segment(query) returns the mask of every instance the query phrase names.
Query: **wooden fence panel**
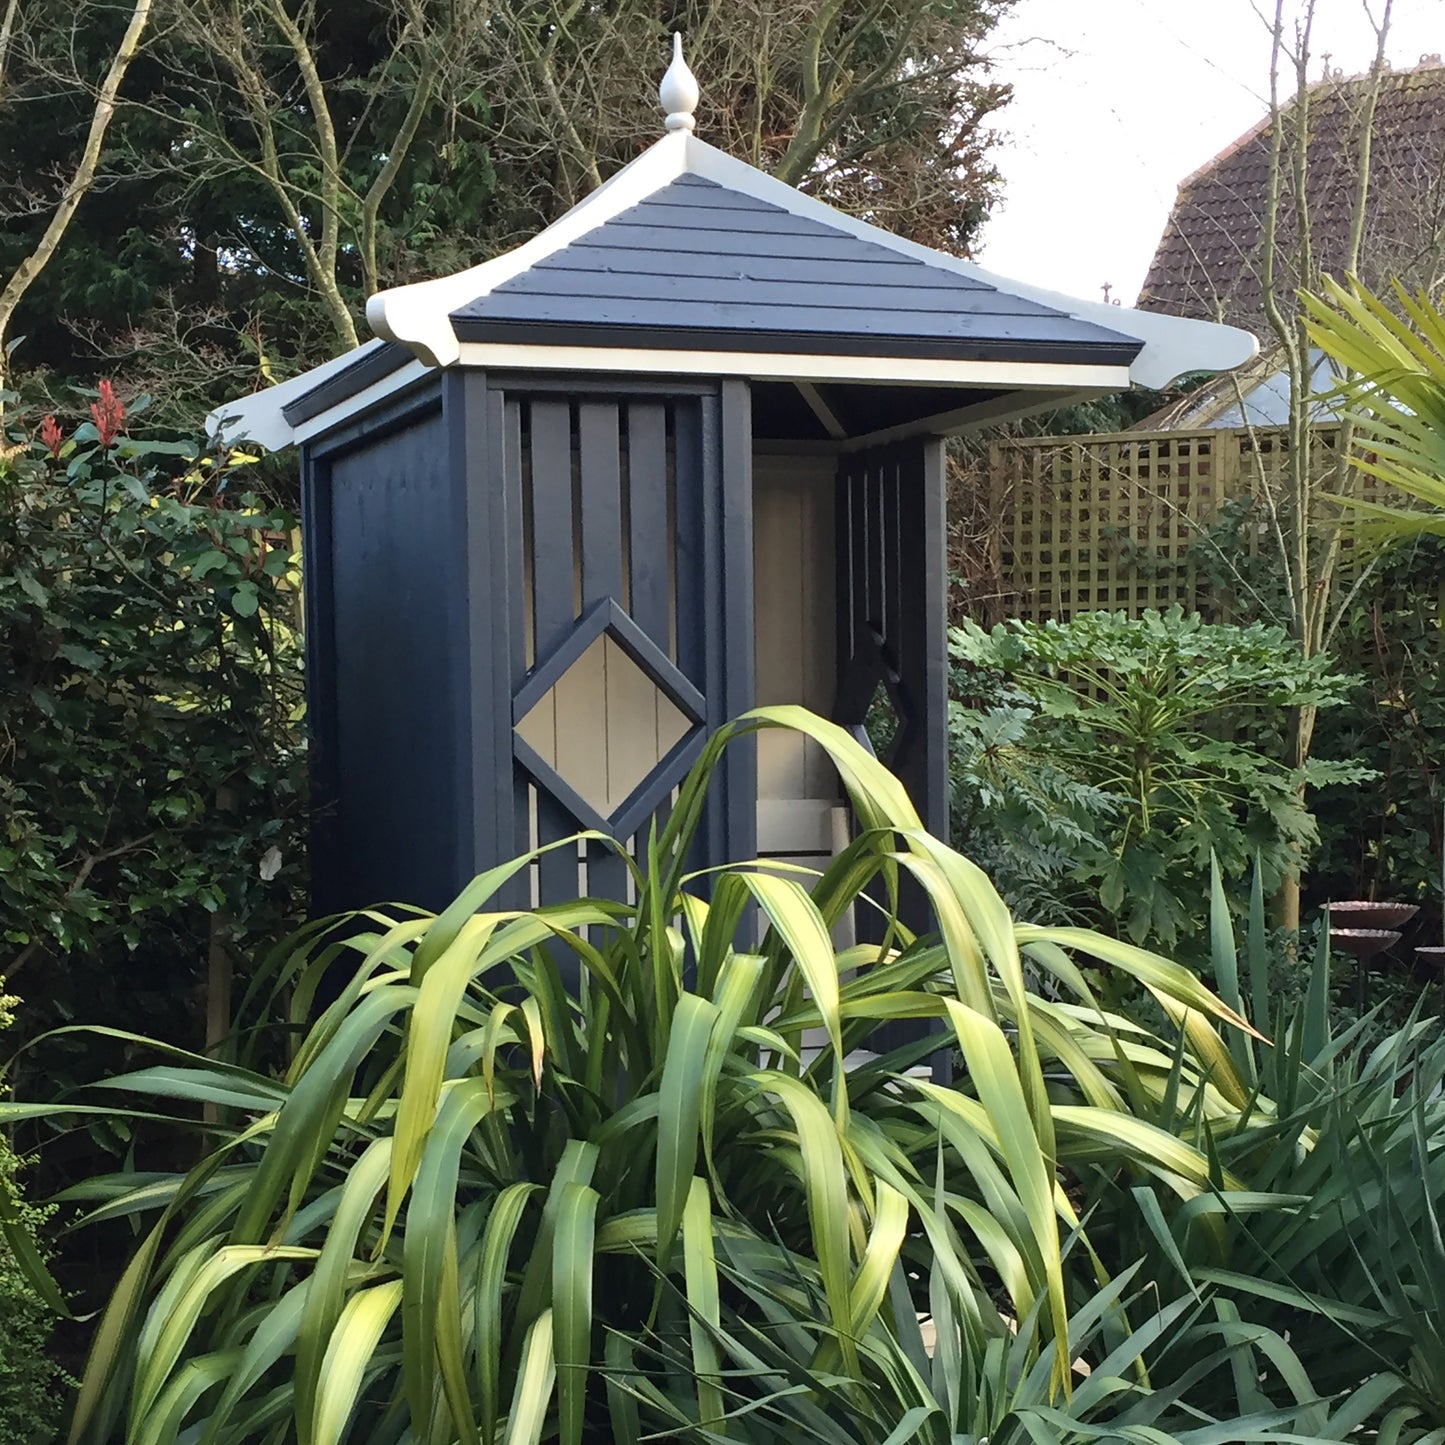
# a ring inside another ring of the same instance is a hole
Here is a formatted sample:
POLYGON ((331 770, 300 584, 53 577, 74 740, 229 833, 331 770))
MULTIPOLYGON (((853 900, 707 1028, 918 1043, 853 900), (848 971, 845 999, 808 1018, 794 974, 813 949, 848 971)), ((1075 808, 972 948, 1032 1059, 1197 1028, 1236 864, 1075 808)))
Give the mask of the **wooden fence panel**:
MULTIPOLYGON (((1253 496, 1287 507, 1287 434, 1282 427, 1019 438, 993 443, 989 455, 988 509, 998 523, 1001 576, 1010 597, 1009 614, 1029 620, 1066 619, 1085 610, 1121 610, 1132 615, 1178 603, 1188 609, 1219 610, 1197 565, 1199 544, 1226 502, 1253 496)), ((1317 476, 1332 466, 1338 430, 1320 427, 1311 438, 1317 476)), ((1252 555, 1261 547, 1263 520, 1237 543, 1252 555)), ((1348 538, 1342 568, 1349 571, 1348 538)))

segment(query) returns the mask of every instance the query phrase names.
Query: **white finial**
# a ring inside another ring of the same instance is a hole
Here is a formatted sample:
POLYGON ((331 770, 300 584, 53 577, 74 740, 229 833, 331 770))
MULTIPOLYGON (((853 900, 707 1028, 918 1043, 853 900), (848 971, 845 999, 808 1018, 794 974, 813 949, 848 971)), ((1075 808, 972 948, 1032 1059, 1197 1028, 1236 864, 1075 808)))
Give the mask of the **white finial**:
POLYGON ((695 127, 694 112, 700 98, 700 89, 696 78, 683 58, 681 33, 673 32, 673 59, 659 86, 659 100, 666 114, 665 127, 668 132, 683 130, 692 131, 695 127))

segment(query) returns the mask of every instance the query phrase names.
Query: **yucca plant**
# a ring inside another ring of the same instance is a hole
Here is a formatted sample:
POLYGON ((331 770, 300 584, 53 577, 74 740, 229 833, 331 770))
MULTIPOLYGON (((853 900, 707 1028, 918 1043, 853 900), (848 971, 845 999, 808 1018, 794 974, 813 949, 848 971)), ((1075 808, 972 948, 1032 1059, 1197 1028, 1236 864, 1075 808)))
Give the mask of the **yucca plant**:
MULTIPOLYGON (((1251 1098, 1232 1120, 1219 1120, 1207 1130, 1207 1150, 1244 1187, 1196 1197, 1164 1209, 1136 1187, 1131 1209, 1120 1202, 1118 1181, 1099 1181, 1088 1203, 1108 1221, 1093 1231, 1095 1247, 1110 1260, 1142 1258, 1165 1298, 1185 1302, 1214 1294, 1249 1327, 1289 1341, 1294 1371, 1326 1394, 1362 1389, 1392 1403, 1379 1425, 1382 1440, 1445 1442, 1445 1102, 1445 1038, 1437 1021, 1417 1017, 1380 1041, 1368 1015, 1336 1028, 1331 1017, 1331 962, 1327 928, 1320 928, 1305 993, 1293 1009, 1274 1008, 1271 1045, 1234 1030, 1225 1078, 1245 1085, 1251 1098)), ((1263 890, 1256 875, 1244 949, 1237 950, 1229 906, 1216 868, 1212 909, 1213 966, 1224 1002, 1245 1012, 1240 985, 1247 984, 1252 1017, 1270 1018, 1269 961, 1263 890)), ((1153 1121, 1187 1138, 1196 1112, 1181 1098, 1168 1098, 1153 1121)), ((1196 1390, 1191 1403, 1218 1410, 1196 1390)))
MULTIPOLYGON (((860 1419, 875 1362, 918 1361, 917 1318, 935 1318, 956 1428, 1002 1366, 1033 1381, 1040 1409, 1067 1402, 1080 1350, 1101 1339, 1110 1357, 1131 1332, 1133 1307, 1092 1248, 1075 1206, 1099 1170, 1188 1202, 1233 1187, 1204 1135, 1261 1113, 1216 1026, 1248 1033, 1244 1017, 1177 964, 1095 933, 1016 922, 980 870, 924 830, 900 783, 844 731, 796 708, 761 709, 713 738, 632 876, 636 902, 593 899, 517 913, 491 903, 527 858, 480 877, 441 915, 385 909, 305 931, 253 991, 246 1015, 288 997, 295 1052, 283 1073, 162 1050, 163 1063, 107 1081, 114 1105, 6 1105, 0 1118, 81 1119, 110 1109, 139 1126, 195 1131, 201 1158, 188 1172, 117 1174, 71 1192, 84 1224, 132 1220, 138 1242, 99 1322, 70 1428, 72 1441, 280 1443, 626 1441, 685 1419, 706 1434, 748 1440, 745 1409, 784 1392, 817 1423, 860 1419), (857 821, 857 838, 820 877, 761 862, 692 877, 685 866, 713 767, 733 738, 763 727, 794 727, 822 745, 838 768, 857 821), (1120 970, 1144 986, 1178 1028, 1162 1036, 1101 1009, 1085 970, 1120 970), (941 1025, 962 1061, 957 1082, 944 1086, 918 1067, 936 1036, 876 1057, 866 1047, 883 1022, 941 1025), (928 896, 935 931, 914 937, 895 905, 905 874, 928 896), (834 932, 881 897, 882 942, 839 948, 834 932), (793 1375, 751 1343, 766 1336, 807 1370, 793 1375), (1184 1132, 1150 1119, 1192 1120, 1184 1132)), ((912 1439, 902 1419, 848 1438, 912 1439)), ((1142 1379, 1140 1350, 1119 1369, 1142 1379)))
POLYGON ((944 1264, 934 1264, 931 1296, 939 1311, 924 1327, 911 1326, 902 1310, 898 1332, 873 1331, 861 1344, 859 1371, 845 1377, 817 1362, 837 1352, 821 1310, 808 1311, 806 1296, 769 1291, 740 1271, 729 1276, 737 1292, 755 1307, 753 1320, 737 1312, 712 1332, 724 1365, 718 1381, 727 1413, 722 1421, 698 1424, 688 1396, 668 1396, 667 1379, 636 1368, 630 1349, 608 1386, 659 1423, 657 1437, 698 1445, 728 1437, 754 1445, 883 1445, 916 1439, 922 1445, 1072 1445, 1098 1441, 1133 1441, 1156 1445, 1201 1445, 1205 1442, 1312 1442, 1347 1439, 1372 1422, 1400 1420, 1400 1381, 1384 1373, 1331 1401, 1318 1397, 1296 1352, 1281 1334, 1242 1317, 1230 1300, 1188 1293, 1161 1304, 1158 1283, 1136 1264, 1093 1293, 1070 1318, 1069 1342, 1075 1358, 1071 1392, 1057 1391, 1038 1338, 1038 1312, 990 1339, 968 1369, 962 1361, 969 1348, 960 1320, 950 1314, 944 1264), (1131 1318, 1127 1333, 1109 1328, 1120 1312, 1131 1318))

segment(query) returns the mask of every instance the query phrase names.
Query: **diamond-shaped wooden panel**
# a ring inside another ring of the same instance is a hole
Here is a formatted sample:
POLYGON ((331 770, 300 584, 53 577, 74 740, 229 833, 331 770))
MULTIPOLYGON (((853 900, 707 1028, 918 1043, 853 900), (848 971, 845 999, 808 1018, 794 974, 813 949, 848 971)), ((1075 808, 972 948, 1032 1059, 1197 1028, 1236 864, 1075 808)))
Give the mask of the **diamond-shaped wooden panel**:
POLYGON ((610 817, 692 727, 691 722, 609 633, 597 636, 517 724, 517 733, 582 799, 604 817, 610 817))

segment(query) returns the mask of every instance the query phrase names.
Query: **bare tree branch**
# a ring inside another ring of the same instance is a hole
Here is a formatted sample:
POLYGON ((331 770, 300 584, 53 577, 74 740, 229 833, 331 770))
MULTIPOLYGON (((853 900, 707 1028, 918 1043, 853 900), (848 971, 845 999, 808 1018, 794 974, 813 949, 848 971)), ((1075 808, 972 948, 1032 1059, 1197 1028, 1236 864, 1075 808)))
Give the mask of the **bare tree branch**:
MULTIPOLYGON (((152 0, 135 0, 131 16, 95 99, 85 144, 69 181, 34 249, 17 267, 0 290, 0 387, 6 375, 6 340, 9 326, 21 301, 57 251, 81 201, 93 185, 99 165, 106 134, 113 119, 120 88, 133 59, 139 52, 152 9, 152 0)), ((13 21, 15 9, 7 9, 6 21, 13 21)))

